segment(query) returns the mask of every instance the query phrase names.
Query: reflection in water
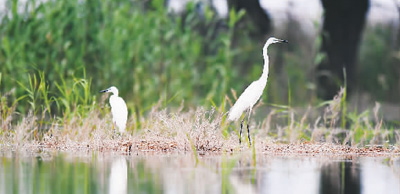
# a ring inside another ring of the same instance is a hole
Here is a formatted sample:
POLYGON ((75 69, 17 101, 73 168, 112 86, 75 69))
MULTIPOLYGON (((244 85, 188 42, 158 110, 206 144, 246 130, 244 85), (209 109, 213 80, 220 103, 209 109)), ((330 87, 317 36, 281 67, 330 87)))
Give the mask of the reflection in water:
POLYGON ((309 194, 326 193, 359 193, 363 194, 378 193, 400 194, 400 164, 399 159, 389 165, 383 162, 384 158, 357 158, 349 160, 309 157, 274 157, 257 155, 256 168, 251 159, 246 161, 246 156, 212 156, 200 158, 200 163, 196 165, 196 161, 192 155, 151 155, 116 157, 98 154, 91 157, 77 157, 59 154, 47 158, 15 155, 6 157, 0 153, 0 194, 5 193, 175 193, 273 193, 305 193, 309 194))
POLYGON ((320 193, 323 194, 350 193, 353 194, 360 194, 360 171, 359 164, 349 161, 340 161, 333 163, 328 163, 322 167, 320 186, 321 185, 320 193))
POLYGON ((400 175, 399 171, 400 164, 399 162, 395 164, 396 165, 391 167, 387 165, 382 165, 382 160, 370 159, 366 159, 361 162, 361 190, 363 194, 374 194, 378 193, 393 194, 400 194, 400 175), (392 170, 397 167, 397 173, 392 170))
POLYGON ((302 193, 307 194, 318 193, 319 185, 319 176, 320 164, 314 159, 307 159, 303 160, 299 159, 292 159, 282 158, 280 159, 273 159, 270 163, 267 170, 263 173, 264 177, 263 183, 264 182, 262 190, 266 193, 295 193, 299 194, 302 193))
POLYGON ((112 162, 111 171, 109 179, 109 194, 123 194, 127 193, 127 165, 126 160, 125 158, 121 156, 122 157, 117 158, 112 162))

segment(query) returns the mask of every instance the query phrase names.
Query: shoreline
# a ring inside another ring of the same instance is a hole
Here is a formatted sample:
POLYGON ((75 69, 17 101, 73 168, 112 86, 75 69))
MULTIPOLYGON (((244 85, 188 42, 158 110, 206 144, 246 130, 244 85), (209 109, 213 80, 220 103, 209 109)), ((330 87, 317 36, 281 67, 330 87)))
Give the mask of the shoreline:
MULTIPOLYGON (((261 142, 262 145, 257 145, 250 148, 246 146, 215 147, 212 149, 205 149, 197 148, 196 152, 198 156, 207 156, 227 154, 232 155, 249 152, 253 153, 253 148, 257 156, 262 155, 268 156, 311 157, 317 156, 330 157, 400 157, 400 146, 395 146, 391 145, 386 147, 381 145, 375 145, 360 147, 351 146, 328 143, 313 143, 309 142, 284 144, 282 143, 265 143, 261 142)), ((54 145, 48 142, 30 143, 23 145, 1 145, 1 155, 7 155, 6 152, 11 153, 22 153, 35 155, 38 154, 52 152, 58 152, 76 155, 97 153, 127 155, 170 155, 193 155, 193 150, 188 148, 189 144, 183 147, 172 141, 168 142, 152 141, 143 140, 135 141, 115 141, 111 144, 109 143, 101 145, 91 145, 84 143, 75 142, 71 144, 62 144, 54 145)))

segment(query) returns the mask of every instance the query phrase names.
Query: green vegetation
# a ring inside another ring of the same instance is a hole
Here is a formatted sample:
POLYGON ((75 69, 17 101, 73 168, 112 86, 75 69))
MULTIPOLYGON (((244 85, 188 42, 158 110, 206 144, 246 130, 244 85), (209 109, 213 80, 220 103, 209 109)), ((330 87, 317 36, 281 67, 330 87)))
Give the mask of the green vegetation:
MULTIPOLYGON (((27 94, 30 102, 23 101, 19 103, 18 110, 24 113, 31 109, 37 110, 39 104, 45 104, 42 110, 46 109, 52 113, 59 114, 70 111, 69 106, 75 104, 85 106, 93 103, 94 92, 114 84, 118 87, 121 95, 127 99, 130 109, 142 114, 160 100, 171 105, 179 105, 183 100, 187 104, 209 104, 210 99, 220 104, 221 97, 228 93, 231 87, 240 82, 233 79, 237 74, 232 65, 233 57, 240 52, 230 48, 234 25, 243 13, 231 12, 228 29, 202 33, 198 28, 206 28, 215 29, 220 21, 214 18, 214 12, 206 8, 204 21, 196 12, 194 4, 189 4, 186 17, 171 16, 164 7, 163 1, 152 1, 148 8, 143 8, 142 1, 94 1, 62 0, 43 3, 33 10, 19 13, 14 9, 11 17, 4 17, 0 26, 0 60, 3 77, 1 91, 6 92, 13 88, 17 90, 12 94, 14 98, 27 94), (71 93, 76 87, 78 80, 83 80, 87 86, 84 92, 90 89, 90 96, 79 92, 83 99, 70 98, 71 93), (39 86, 34 81, 40 78, 43 82, 39 86), (49 93, 42 93, 44 88, 49 93)), ((11 1, 13 9, 19 1, 11 1)))
POLYGON ((381 101, 399 102, 400 97, 399 84, 399 59, 395 57, 395 52, 393 48, 396 47, 396 43, 392 41, 394 36, 390 30, 380 26, 366 30, 363 43, 362 42, 360 53, 360 68, 359 74, 360 80, 359 85, 362 90, 372 92, 374 97, 378 100, 381 101))
MULTIPOLYGON (((19 0, 7 0, 12 13, 0 20, 0 151, 0 173, 0 192, 15 193, 107 193, 112 169, 111 158, 117 154, 125 155, 127 160, 121 157, 127 166, 127 190, 136 193, 163 193, 167 186, 179 184, 183 191, 191 192, 193 183, 196 188, 205 184, 204 191, 213 191, 213 183, 223 193, 232 193, 242 186, 236 183, 241 182, 258 187, 265 174, 261 169, 271 170, 264 166, 265 154, 321 154, 336 155, 360 154, 383 155, 390 158, 398 157, 400 150, 400 138, 399 123, 388 123, 383 120, 379 103, 372 109, 361 112, 348 108, 346 84, 332 100, 323 102, 315 97, 315 83, 311 75, 315 66, 326 56, 299 44, 292 44, 288 47, 277 47, 271 50, 271 71, 266 91, 261 102, 254 107, 254 122, 250 123, 253 143, 250 148, 245 129, 243 136, 246 141, 238 145, 238 123, 230 123, 226 121, 227 112, 245 86, 260 76, 262 69, 261 49, 264 39, 255 44, 250 38, 250 32, 236 25, 245 13, 230 11, 230 19, 218 19, 210 8, 204 7, 204 13, 198 13, 195 4, 189 3, 186 13, 179 15, 170 14, 165 8, 163 0, 142 1, 138 0, 51 0, 37 5, 31 0, 23 13, 18 12, 19 0), (99 95, 98 91, 107 88, 112 85, 118 87, 121 96, 126 100, 129 110, 127 133, 117 137, 113 136, 113 127, 107 95, 99 95), (76 154, 85 157, 72 159, 61 152, 76 154), (215 160, 203 156, 212 153, 219 154, 215 160), (169 153, 177 153, 181 155, 169 160, 169 153), (167 153, 167 155, 152 157, 150 153, 167 153), (306 109, 296 108, 308 103, 312 104, 306 109), (180 177, 190 181, 176 183, 180 177)), ((393 65, 380 69, 374 69, 374 73, 386 75, 361 86, 364 90, 373 91, 377 88, 377 99, 396 100, 389 97, 396 86, 396 77, 393 65)), ((362 56, 377 55, 380 60, 374 61, 363 59, 367 68, 377 67, 375 63, 391 64, 392 57, 386 52, 375 53, 373 45, 386 50, 385 41, 368 34, 366 39, 370 48, 361 50, 362 56)), ((315 44, 318 49, 321 41, 318 37, 315 44)), ((342 180, 344 180, 344 166, 342 165, 342 180)), ((365 77, 377 77, 367 73, 365 77)))
MULTIPOLYGON (((261 49, 265 36, 254 44, 249 31, 235 26, 245 13, 231 11, 229 19, 218 19, 210 8, 205 7, 203 15, 197 12, 195 4, 189 3, 187 10, 182 16, 168 13, 162 1, 151 1, 151 5, 140 1, 125 0, 116 2, 108 0, 96 1, 61 0, 42 3, 34 9, 27 9, 34 6, 35 1, 29 1, 25 11, 20 13, 16 10, 20 2, 8 0, 12 10, 11 15, 2 19, 0 27, 0 65, 1 79, 0 92, 3 94, 13 90, 8 97, 8 104, 13 100, 26 95, 30 99, 18 101, 17 111, 26 115, 30 109, 35 109, 35 113, 47 111, 53 115, 60 115, 71 112, 71 106, 79 106, 86 107, 94 102, 98 90, 114 85, 119 88, 121 96, 125 98, 131 113, 142 115, 160 101, 166 106, 178 106, 184 101, 185 107, 219 105, 224 101, 226 95, 231 96, 231 89, 240 92, 252 81, 260 76, 262 65, 261 49), (83 80, 87 86, 82 92, 90 92, 88 97, 86 93, 77 93, 81 86, 76 86, 79 79, 83 80), (32 81, 41 78, 44 85, 33 85, 32 81), (85 98, 84 102, 76 102, 79 95, 85 98), (47 93, 40 93, 40 87, 47 88, 47 93), (33 90, 38 90, 39 94, 32 94, 33 90)), ((305 48, 293 43, 290 50, 281 46, 271 51, 272 64, 268 87, 269 92, 263 95, 264 101, 281 104, 287 104, 288 95, 287 91, 292 91, 292 96, 297 96, 292 105, 309 103, 310 96, 314 100, 313 81, 306 76, 312 68, 313 61, 308 61, 304 55, 314 55, 305 48)))
MULTIPOLYGON (((35 1, 30 1, 24 12, 19 13, 17 9, 19 2, 10 0, 11 14, 0 21, 0 103, 1 121, 0 142, 15 145, 24 140, 34 144, 42 141, 46 143, 87 141, 88 145, 98 145, 100 138, 108 143, 112 141, 109 131, 111 123, 105 95, 100 96, 97 91, 113 85, 119 88, 120 94, 127 102, 130 114, 127 139, 138 141, 142 139, 152 141, 162 138, 179 149, 198 151, 222 151, 226 149, 236 150, 237 136, 237 127, 226 122, 226 112, 246 85, 260 76, 262 59, 260 48, 264 42, 254 45, 247 30, 237 30, 237 23, 245 13, 231 11, 229 20, 218 19, 210 8, 206 7, 203 14, 197 12, 195 4, 190 2, 184 15, 169 14, 161 0, 154 0, 149 3, 128 0, 116 1, 105 0, 97 1, 60 0, 41 3, 34 10, 35 1)), ((303 142, 331 142, 348 145, 361 146, 369 144, 384 144, 388 146, 399 142, 400 135, 395 125, 386 125, 376 111, 359 113, 348 109, 346 101, 347 96, 345 88, 332 101, 322 102, 315 97, 314 81, 307 76, 318 62, 325 56, 298 43, 287 48, 279 47, 271 50, 271 71, 267 90, 261 102, 268 102, 270 111, 260 108, 253 132, 255 139, 286 143, 303 142), (307 103, 321 104, 306 111, 296 111, 293 107, 307 103)), ((382 41, 371 38, 371 44, 382 41)), ((319 47, 321 40, 317 39, 314 44, 319 47)), ((263 148, 253 147, 254 153, 263 148)), ((367 54, 373 52, 366 49, 367 54)), ((385 57, 384 53, 376 53, 385 57)))

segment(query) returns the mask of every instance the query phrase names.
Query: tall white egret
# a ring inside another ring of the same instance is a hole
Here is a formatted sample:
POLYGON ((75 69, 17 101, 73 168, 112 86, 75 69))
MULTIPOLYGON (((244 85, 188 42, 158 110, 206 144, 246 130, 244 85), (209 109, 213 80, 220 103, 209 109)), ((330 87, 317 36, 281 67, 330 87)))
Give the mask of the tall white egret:
POLYGON ((261 76, 258 80, 252 82, 243 92, 235 103, 233 107, 229 110, 228 120, 235 121, 239 119, 244 111, 246 112, 245 116, 241 122, 239 143, 241 143, 241 139, 242 133, 243 123, 246 117, 246 114, 248 114, 247 124, 248 134, 248 138, 251 146, 251 140, 250 136, 249 123, 251 113, 253 107, 260 98, 267 83, 268 74, 269 70, 269 60, 267 52, 269 45, 276 43, 288 43, 288 41, 279 39, 272 37, 270 37, 266 42, 263 48, 263 52, 264 62, 263 72, 261 76))
POLYGON ((128 113, 127 107, 125 102, 122 98, 118 96, 118 89, 113 86, 109 88, 101 91, 99 92, 105 92, 114 94, 109 98, 109 101, 113 118, 113 124, 117 125, 118 128, 120 133, 126 132, 125 131, 128 113))

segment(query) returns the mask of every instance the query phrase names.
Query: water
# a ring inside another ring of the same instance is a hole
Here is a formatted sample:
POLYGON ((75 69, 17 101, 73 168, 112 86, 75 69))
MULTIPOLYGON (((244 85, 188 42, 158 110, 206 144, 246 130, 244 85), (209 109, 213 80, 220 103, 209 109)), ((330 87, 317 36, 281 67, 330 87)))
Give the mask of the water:
POLYGON ((308 194, 319 193, 351 193, 374 194, 379 193, 400 194, 400 160, 389 161, 384 158, 352 157, 343 158, 313 157, 304 156, 294 157, 265 156, 258 154, 255 163, 251 154, 206 156, 200 157, 198 163, 193 155, 167 155, 139 154, 131 156, 127 155, 123 156, 100 153, 77 155, 66 154, 45 153, 34 155, 9 153, 0 155, 0 193, 157 193, 278 193, 304 193, 308 194))

